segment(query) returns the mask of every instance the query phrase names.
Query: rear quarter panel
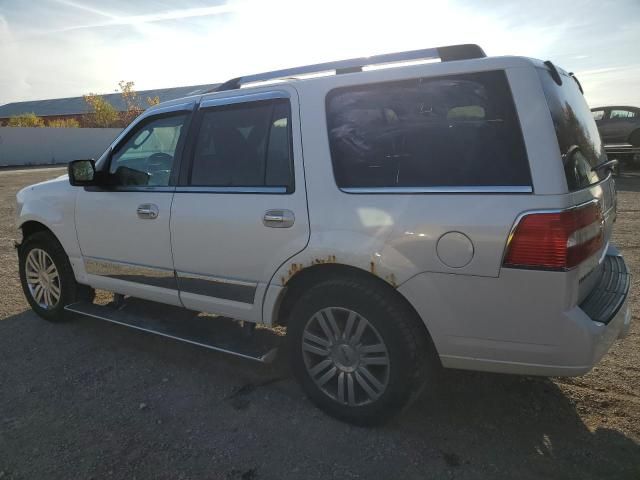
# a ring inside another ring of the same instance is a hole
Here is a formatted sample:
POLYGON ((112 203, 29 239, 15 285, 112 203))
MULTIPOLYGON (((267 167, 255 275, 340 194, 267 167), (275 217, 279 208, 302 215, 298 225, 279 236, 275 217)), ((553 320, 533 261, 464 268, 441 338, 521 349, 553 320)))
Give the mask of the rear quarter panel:
POLYGON ((335 262, 357 267, 375 274, 396 287, 418 273, 429 272, 494 277, 498 276, 509 230, 520 213, 527 210, 562 207, 565 200, 560 194, 567 190, 559 158, 558 147, 546 102, 534 67, 524 60, 505 65, 497 59, 486 59, 478 62, 451 62, 336 76, 299 84, 304 156, 311 234, 307 248, 284 264, 274 276, 274 284, 283 285, 300 270, 317 263, 335 262), (424 76, 435 76, 470 71, 469 64, 473 65, 476 71, 505 69, 511 84, 529 157, 534 193, 526 194, 356 194, 341 191, 336 185, 329 148, 325 104, 326 95, 334 88, 363 83, 371 83, 424 76), (473 251, 472 259, 463 267, 447 265, 437 256, 438 242, 447 232, 461 232, 470 239, 473 251))

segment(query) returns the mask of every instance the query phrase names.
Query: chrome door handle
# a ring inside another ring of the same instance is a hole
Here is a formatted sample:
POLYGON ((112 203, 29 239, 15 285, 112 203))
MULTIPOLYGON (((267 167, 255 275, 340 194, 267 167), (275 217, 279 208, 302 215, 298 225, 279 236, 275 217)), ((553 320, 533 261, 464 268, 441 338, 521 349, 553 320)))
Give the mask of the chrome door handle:
POLYGON ((140 204, 137 209, 137 214, 139 218, 148 219, 154 219, 158 218, 159 210, 156 204, 140 204))
POLYGON ((275 209, 266 211, 263 218, 263 224, 268 227, 275 228, 288 228, 292 226, 295 221, 295 217, 293 212, 289 210, 275 209))

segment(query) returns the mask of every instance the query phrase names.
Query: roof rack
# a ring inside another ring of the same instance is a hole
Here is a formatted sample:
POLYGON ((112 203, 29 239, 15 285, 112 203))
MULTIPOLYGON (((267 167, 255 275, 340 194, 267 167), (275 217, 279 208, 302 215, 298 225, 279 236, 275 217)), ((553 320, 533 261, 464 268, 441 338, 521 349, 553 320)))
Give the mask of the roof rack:
POLYGON ((338 74, 360 72, 366 66, 440 58, 442 62, 486 57, 485 52, 477 44, 461 44, 448 46, 378 55, 310 65, 291 68, 234 78, 227 81, 206 93, 238 89, 244 84, 272 80, 282 78, 332 71, 338 74))

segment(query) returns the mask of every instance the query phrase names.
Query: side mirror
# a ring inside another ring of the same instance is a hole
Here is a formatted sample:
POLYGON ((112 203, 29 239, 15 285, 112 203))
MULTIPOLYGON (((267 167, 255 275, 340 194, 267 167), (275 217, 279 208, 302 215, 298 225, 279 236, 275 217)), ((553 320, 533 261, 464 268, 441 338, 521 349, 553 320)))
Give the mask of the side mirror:
POLYGON ((93 185, 95 182, 96 173, 94 160, 91 159, 87 160, 77 160, 71 161, 68 165, 68 171, 69 181, 72 186, 86 186, 93 185))

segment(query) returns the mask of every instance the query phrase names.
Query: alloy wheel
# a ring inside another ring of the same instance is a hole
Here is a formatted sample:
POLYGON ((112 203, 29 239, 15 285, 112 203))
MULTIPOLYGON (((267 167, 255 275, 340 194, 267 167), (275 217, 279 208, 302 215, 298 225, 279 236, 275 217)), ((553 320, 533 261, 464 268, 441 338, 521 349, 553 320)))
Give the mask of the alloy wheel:
POLYGON ((28 287, 32 297, 39 306, 45 310, 49 310, 55 307, 60 300, 61 294, 61 286, 60 277, 56 266, 49 254, 42 249, 34 248, 28 254, 25 262, 25 274, 28 287))
POLYGON ((386 390, 389 382, 390 358, 386 345, 375 327, 362 315, 352 310, 339 307, 329 307, 316 312, 308 321, 303 332, 302 347, 303 356, 307 372, 318 388, 326 395, 342 404, 350 406, 362 406, 376 401, 386 390))

